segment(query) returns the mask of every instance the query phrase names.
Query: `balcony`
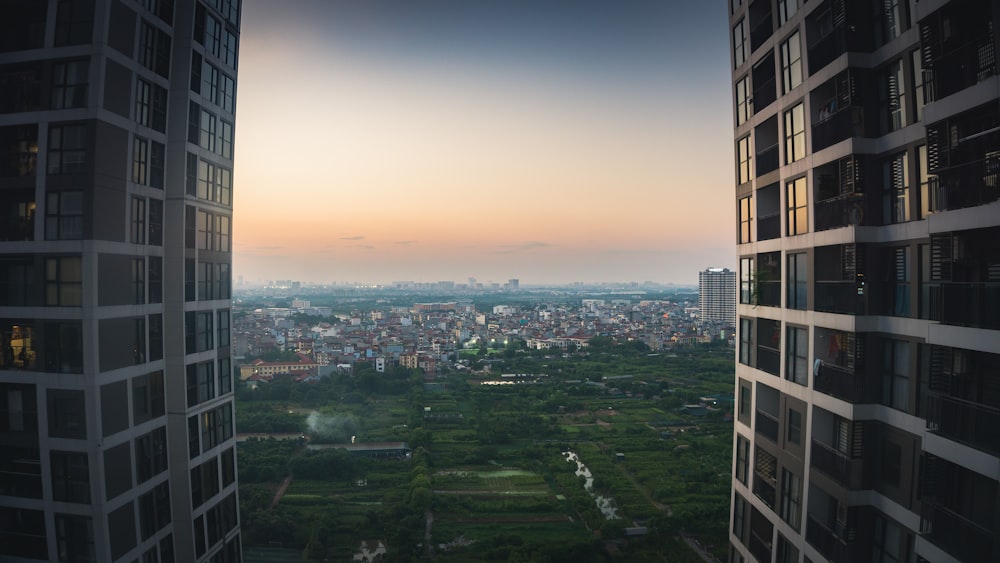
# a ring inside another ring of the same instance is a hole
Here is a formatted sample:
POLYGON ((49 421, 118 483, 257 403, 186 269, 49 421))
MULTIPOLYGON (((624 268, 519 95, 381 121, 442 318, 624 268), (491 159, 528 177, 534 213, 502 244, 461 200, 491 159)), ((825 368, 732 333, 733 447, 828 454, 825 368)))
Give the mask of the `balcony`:
POLYGON ((865 553, 852 542, 847 541, 848 536, 853 534, 847 530, 847 526, 839 522, 834 526, 838 529, 833 530, 816 520, 813 516, 807 515, 806 540, 829 560, 835 563, 861 561, 869 554, 865 553))
POLYGON ((777 213, 766 216, 758 217, 758 241, 777 239, 781 237, 780 214, 777 213))
POLYGON ((864 226, 877 224, 879 215, 878 202, 873 199, 862 194, 849 194, 822 201, 818 201, 815 205, 815 228, 816 232, 851 226, 864 226))
POLYGON ((862 107, 856 106, 849 106, 843 108, 812 127, 813 150, 818 151, 849 138, 864 135, 864 111, 862 107))
POLYGON ((771 543, 770 538, 766 539, 766 540, 760 537, 751 529, 748 548, 757 561, 771 561, 771 543))
POLYGON ((942 506, 935 504, 932 500, 924 503, 923 519, 929 527, 927 534, 932 542, 962 561, 991 561, 996 552, 994 534, 991 530, 942 506))
POLYGON ((842 453, 831 447, 816 440, 812 440, 811 459, 811 466, 831 477, 839 483, 849 489, 861 488, 862 479, 862 466, 860 460, 852 460, 842 453))
POLYGON ((781 307, 781 281, 758 281, 756 284, 758 294, 756 304, 762 306, 781 307))
POLYGON ((814 389, 825 394, 844 400, 853 404, 877 402, 877 394, 879 390, 877 381, 867 382, 863 374, 853 372, 844 368, 827 363, 822 363, 819 368, 818 373, 814 379, 814 389))
POLYGON ((777 419, 761 410, 756 411, 755 431, 759 434, 769 439, 776 444, 778 443, 779 431, 779 423, 777 419))
POLYGON ((15 241, 32 240, 34 232, 34 224, 33 217, 29 218, 14 218, 0 224, 0 241, 15 241))
POLYGON ((934 433, 996 455, 1000 453, 1000 409, 991 408, 975 403, 941 395, 932 392, 927 398, 927 425, 934 433))
POLYGON ((864 291, 864 286, 860 286, 854 281, 816 281, 814 286, 815 294, 815 303, 814 307, 816 311, 854 315, 862 315, 867 314, 867 301, 864 291))
POLYGON ((779 144, 774 144, 756 153, 756 175, 759 177, 779 168, 779 144))
POLYGON ((961 326, 996 330, 1000 329, 1000 282, 983 283, 945 282, 926 285, 929 292, 929 303, 927 303, 930 319, 949 325, 961 326))
POLYGON ((780 369, 781 359, 779 350, 762 346, 757 346, 756 350, 757 368, 770 374, 776 376, 780 375, 780 369))
POLYGON ((773 509, 775 505, 776 493, 775 483, 773 478, 769 478, 764 476, 759 473, 755 472, 753 482, 753 491, 754 495, 761 499, 765 504, 773 509))
MULTIPOLYGON (((932 79, 928 81, 933 95, 928 101, 940 99, 970 87, 996 74, 996 60, 993 35, 989 33, 988 35, 968 39, 965 43, 933 59, 930 65, 932 79)), ((943 50, 943 46, 935 45, 935 51, 943 50)))
POLYGON ((929 180, 933 184, 928 191, 936 196, 930 203, 932 211, 945 211, 977 206, 997 201, 1000 197, 1000 154, 991 154, 985 158, 937 171, 937 177, 929 180))

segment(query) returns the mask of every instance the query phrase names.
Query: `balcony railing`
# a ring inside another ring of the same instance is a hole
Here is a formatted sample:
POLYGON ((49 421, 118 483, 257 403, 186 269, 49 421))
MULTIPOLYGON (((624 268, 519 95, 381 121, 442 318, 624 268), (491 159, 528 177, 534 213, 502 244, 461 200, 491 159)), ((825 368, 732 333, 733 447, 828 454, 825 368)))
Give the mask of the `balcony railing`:
POLYGON ((814 389, 821 392, 855 404, 862 403, 876 402, 878 387, 874 382, 868 383, 862 374, 852 372, 842 367, 824 363, 819 368, 818 373, 814 379, 814 389))
POLYGON ((759 241, 776 239, 781 237, 780 213, 777 213, 759 217, 758 222, 758 239, 759 241))
POLYGON ((775 349, 762 346, 757 346, 756 350, 757 368, 768 373, 776 376, 780 375, 780 366, 781 360, 780 355, 780 351, 775 349))
POLYGON ((940 99, 976 84, 996 74, 996 61, 993 34, 989 34, 983 37, 973 38, 957 48, 951 50, 947 53, 935 58, 931 64, 932 78, 929 82, 933 84, 934 92, 936 99, 940 99))
POLYGON ((927 425, 933 432, 957 441, 994 454, 1000 453, 1000 410, 991 408, 967 401, 931 393, 927 398, 927 425))
POLYGON ((771 544, 770 537, 766 540, 759 537, 755 532, 751 530, 748 547, 751 553, 756 559, 758 561, 771 561, 771 544))
POLYGON ((32 240, 34 232, 34 223, 33 218, 12 218, 14 219, 0 220, 0 241, 15 241, 32 240))
POLYGON ((849 138, 864 135, 864 111, 862 107, 856 106, 848 106, 841 109, 826 119, 813 126, 812 133, 814 151, 817 151, 849 138))
POLYGON ((753 490, 754 494, 764 502, 772 509, 775 505, 775 496, 776 490, 773 478, 768 478, 754 471, 753 490))
POLYGON ((928 308, 931 320, 939 321, 944 324, 996 330, 1000 328, 1000 283, 978 283, 946 282, 935 284, 928 284, 929 298, 928 308))
POLYGON ((1000 157, 993 156, 938 171, 936 178, 931 178, 930 182, 937 184, 928 191, 936 196, 930 203, 931 209, 937 211, 954 210, 986 204, 1000 199, 1000 157))
POLYGON ((841 484, 848 488, 856 488, 861 486, 861 468, 860 461, 855 462, 842 453, 816 440, 812 440, 811 459, 811 466, 828 475, 841 484))
POLYGON ((777 169, 779 166, 779 148, 777 143, 756 153, 756 173, 758 177, 777 169))
POLYGON ((807 518, 806 540, 829 560, 837 563, 859 561, 863 560, 861 553, 857 553, 854 544, 847 542, 848 533, 845 526, 838 522, 838 530, 832 530, 818 521, 810 514, 807 518))
POLYGON ((816 311, 856 315, 867 314, 867 302, 863 287, 860 288, 854 281, 816 281, 814 286, 815 292, 815 303, 814 307, 816 311))
POLYGON ((880 213, 876 203, 872 198, 868 198, 861 194, 851 194, 817 202, 815 206, 815 231, 821 231, 850 226, 874 225, 878 223, 880 213))
POLYGON ((779 422, 772 416, 759 410, 756 413, 755 431, 760 434, 766 437, 776 444, 778 443, 779 429, 779 422))
POLYGON ((995 541, 994 534, 989 529, 930 500, 924 504, 923 518, 929 523, 930 529, 927 534, 931 541, 962 561, 985 561, 992 560, 995 550, 993 545, 995 541))

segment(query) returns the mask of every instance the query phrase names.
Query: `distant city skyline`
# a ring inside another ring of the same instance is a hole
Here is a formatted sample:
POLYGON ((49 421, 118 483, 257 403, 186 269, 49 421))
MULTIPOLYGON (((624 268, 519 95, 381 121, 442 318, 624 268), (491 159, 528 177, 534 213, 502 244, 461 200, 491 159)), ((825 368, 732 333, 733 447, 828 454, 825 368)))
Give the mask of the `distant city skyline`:
POLYGON ((680 7, 647 0, 612 6, 596 2, 527 2, 475 3, 441 0, 413 5, 402 1, 273 3, 253 0, 244 3, 235 181, 234 272, 249 281, 285 278, 313 282, 364 282, 521 279, 528 283, 643 281, 697 283, 697 272, 708 266, 735 267, 733 236, 731 117, 729 93, 724 5, 693 3, 680 7))

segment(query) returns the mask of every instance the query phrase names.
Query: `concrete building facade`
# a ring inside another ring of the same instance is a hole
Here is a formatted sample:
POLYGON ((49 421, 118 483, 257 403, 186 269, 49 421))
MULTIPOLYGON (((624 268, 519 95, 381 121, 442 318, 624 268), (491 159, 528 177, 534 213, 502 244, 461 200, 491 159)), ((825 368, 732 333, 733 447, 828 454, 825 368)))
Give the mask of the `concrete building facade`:
POLYGON ((729 559, 734 562, 899 561, 1000 561, 1000 488, 1000 94, 995 27, 1000 5, 994 1, 900 0, 730 0, 729 11, 733 96, 739 286, 733 486, 729 559))
POLYGON ((241 561, 229 334, 233 178, 232 165, 240 0, 8 0, 0 8, 0 246, 0 500, 0 561, 241 561))

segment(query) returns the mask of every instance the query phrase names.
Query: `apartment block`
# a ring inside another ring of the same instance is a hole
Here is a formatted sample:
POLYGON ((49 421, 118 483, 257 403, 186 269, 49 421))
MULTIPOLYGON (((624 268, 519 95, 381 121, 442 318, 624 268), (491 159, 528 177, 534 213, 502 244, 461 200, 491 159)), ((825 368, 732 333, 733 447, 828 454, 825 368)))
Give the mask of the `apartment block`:
POLYGON ((700 317, 703 322, 713 323, 727 327, 735 326, 736 296, 736 273, 726 268, 710 268, 699 272, 699 301, 700 317))
POLYGON ((1000 90, 995 29, 1000 3, 981 0, 732 0, 728 2, 733 93, 735 197, 739 287, 733 485, 730 537, 732 562, 1000 561, 1000 271, 1000 90))
POLYGON ((3 0, 0 5, 0 411, 0 561, 56 561, 233 562, 241 560, 230 351, 230 293, 234 123, 240 0, 3 0))

